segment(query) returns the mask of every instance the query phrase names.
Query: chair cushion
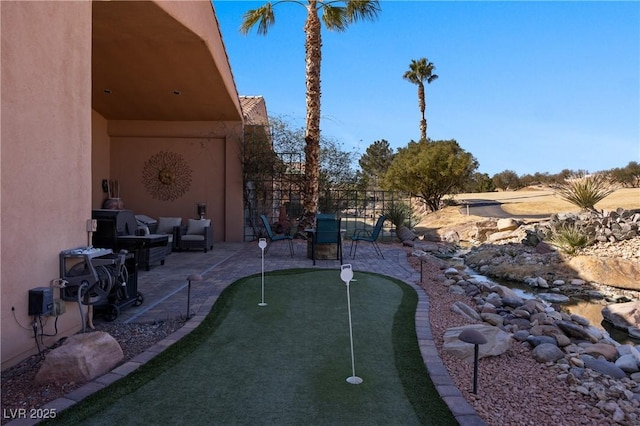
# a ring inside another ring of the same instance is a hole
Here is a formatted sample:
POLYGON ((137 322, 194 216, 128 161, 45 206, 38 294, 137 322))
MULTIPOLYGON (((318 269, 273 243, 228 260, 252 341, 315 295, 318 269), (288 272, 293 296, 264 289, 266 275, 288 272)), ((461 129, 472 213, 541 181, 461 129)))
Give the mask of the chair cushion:
POLYGON ((181 237, 181 241, 204 241, 204 235, 184 235, 181 237))
POLYGON ((211 219, 189 219, 188 222, 186 235, 203 235, 205 227, 209 227, 211 223, 211 219))
POLYGON ((158 224, 156 231, 157 234, 172 234, 174 227, 181 225, 182 221, 181 217, 159 217, 158 224))

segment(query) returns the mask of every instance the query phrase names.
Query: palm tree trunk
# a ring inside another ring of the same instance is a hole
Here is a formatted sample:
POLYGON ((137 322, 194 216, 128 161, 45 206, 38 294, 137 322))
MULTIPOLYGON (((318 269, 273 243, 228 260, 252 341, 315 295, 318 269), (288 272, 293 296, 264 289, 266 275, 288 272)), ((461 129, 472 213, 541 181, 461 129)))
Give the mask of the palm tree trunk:
POLYGON ((421 134, 421 140, 426 140, 426 136, 427 126, 425 115, 425 95, 424 84, 418 84, 418 88, 419 106, 421 114, 420 128, 421 134))
POLYGON ((308 13, 304 28, 306 36, 305 48, 306 52, 306 104, 305 163, 305 196, 304 203, 305 217, 302 224, 302 229, 314 224, 318 205, 319 179, 320 102, 321 93, 320 88, 321 43, 321 26, 317 11, 316 0, 310 0, 307 6, 308 13))

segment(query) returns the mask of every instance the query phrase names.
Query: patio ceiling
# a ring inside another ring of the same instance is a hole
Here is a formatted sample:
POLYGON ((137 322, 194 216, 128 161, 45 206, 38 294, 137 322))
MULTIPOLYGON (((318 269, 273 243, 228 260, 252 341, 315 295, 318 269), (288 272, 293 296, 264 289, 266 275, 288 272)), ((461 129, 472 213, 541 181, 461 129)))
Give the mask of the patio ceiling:
POLYGON ((210 49, 224 49, 213 12, 210 29, 205 27, 206 34, 197 34, 175 18, 156 2, 148 1, 93 1, 92 84, 92 107, 108 120, 208 121, 242 121, 238 98, 228 62, 222 64, 216 63, 216 59, 227 55, 214 54, 210 49))

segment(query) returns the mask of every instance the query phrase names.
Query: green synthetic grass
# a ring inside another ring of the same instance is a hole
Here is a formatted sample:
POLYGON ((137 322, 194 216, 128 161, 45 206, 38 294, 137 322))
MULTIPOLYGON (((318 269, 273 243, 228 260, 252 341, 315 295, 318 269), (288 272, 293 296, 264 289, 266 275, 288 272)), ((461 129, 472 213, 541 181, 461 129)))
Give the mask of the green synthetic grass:
POLYGON ((261 300, 261 276, 257 275, 239 280, 224 291, 203 323, 191 333, 133 373, 59 414, 53 423, 102 425, 123 424, 251 424, 285 425, 290 424, 337 425, 356 424, 405 425, 418 424, 441 425, 457 424, 434 388, 421 358, 416 339, 414 320, 417 294, 406 284, 380 275, 356 272, 350 287, 356 375, 365 381, 359 385, 348 384, 345 379, 352 375, 346 290, 337 270, 294 270, 265 274, 265 308, 257 305, 261 300))

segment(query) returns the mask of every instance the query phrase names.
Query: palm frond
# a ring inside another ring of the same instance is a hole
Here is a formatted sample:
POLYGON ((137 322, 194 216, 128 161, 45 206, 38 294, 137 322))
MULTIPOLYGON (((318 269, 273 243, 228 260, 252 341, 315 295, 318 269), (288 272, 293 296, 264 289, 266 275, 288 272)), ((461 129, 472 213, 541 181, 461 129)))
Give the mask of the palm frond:
POLYGON ((331 30, 340 31, 345 31, 350 21, 348 17, 346 12, 346 8, 341 6, 335 6, 327 4, 322 4, 322 19, 327 29, 331 30))
POLYGON ((247 34, 257 23, 257 33, 261 35, 266 35, 269 29, 275 22, 275 16, 271 2, 268 2, 256 9, 249 10, 244 14, 242 23, 240 27, 240 32, 243 34, 247 34))
POLYGON ((379 1, 375 0, 346 0, 346 14, 350 22, 356 22, 359 20, 372 20, 376 18, 381 9, 380 6, 379 1))
POLYGON ((335 2, 323 2, 320 7, 322 10, 322 19, 327 29, 338 31, 345 31, 349 24, 362 20, 372 20, 376 18, 380 9, 378 0, 346 0, 346 6, 338 6, 331 4, 335 2))

